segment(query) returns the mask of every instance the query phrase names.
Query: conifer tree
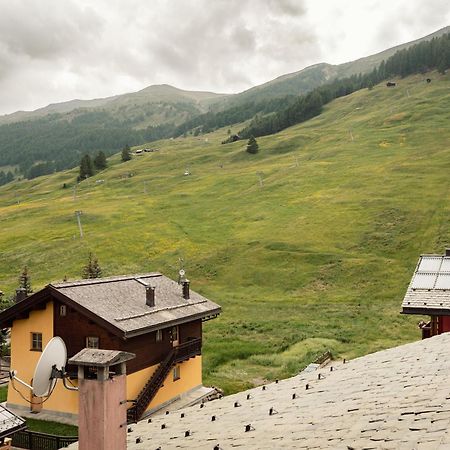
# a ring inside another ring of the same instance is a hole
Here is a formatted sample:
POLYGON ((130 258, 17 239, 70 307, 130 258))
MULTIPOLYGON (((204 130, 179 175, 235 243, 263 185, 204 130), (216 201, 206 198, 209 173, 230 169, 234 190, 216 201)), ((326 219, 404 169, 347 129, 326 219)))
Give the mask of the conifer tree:
POLYGON ((22 271, 21 275, 19 277, 19 289, 23 289, 24 291, 27 295, 33 292, 31 285, 31 280, 28 272, 28 268, 29 267, 25 266, 22 271))
POLYGON ((127 144, 122 150, 122 155, 121 153, 122 161, 125 162, 131 160, 131 153, 129 145, 127 144))
POLYGON ((97 170, 102 170, 106 168, 107 166, 107 162, 105 153, 103 151, 99 151, 94 160, 94 165, 97 170))
POLYGON ((88 261, 86 265, 83 269, 83 275, 82 275, 84 279, 100 278, 102 274, 102 270, 99 265, 98 260, 92 252, 90 252, 88 257, 88 261))
POLYGON ((80 165, 80 170, 78 178, 79 182, 80 181, 86 178, 91 177, 94 173, 94 167, 91 158, 89 154, 85 154, 81 160, 80 165))
POLYGON ((255 154, 258 153, 259 149, 259 147, 256 140, 252 134, 249 139, 247 145, 246 151, 251 154, 255 154))

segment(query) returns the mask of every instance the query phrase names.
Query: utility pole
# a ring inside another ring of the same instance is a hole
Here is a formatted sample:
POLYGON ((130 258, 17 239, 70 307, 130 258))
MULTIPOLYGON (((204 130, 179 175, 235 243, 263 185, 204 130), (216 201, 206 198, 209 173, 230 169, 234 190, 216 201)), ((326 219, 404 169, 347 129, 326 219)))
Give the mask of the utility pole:
POLYGON ((73 201, 77 200, 76 199, 76 191, 77 187, 75 184, 73 191, 73 201))
POLYGON ((354 141, 354 138, 351 130, 349 130, 349 134, 350 134, 351 141, 354 141))
POLYGON ((259 178, 260 187, 262 188, 263 186, 263 175, 265 175, 261 172, 257 172, 257 175, 259 178))
POLYGON ((83 232, 81 223, 81 219, 80 217, 82 213, 82 211, 75 211, 75 212, 77 219, 80 235, 81 240, 83 237, 83 232))

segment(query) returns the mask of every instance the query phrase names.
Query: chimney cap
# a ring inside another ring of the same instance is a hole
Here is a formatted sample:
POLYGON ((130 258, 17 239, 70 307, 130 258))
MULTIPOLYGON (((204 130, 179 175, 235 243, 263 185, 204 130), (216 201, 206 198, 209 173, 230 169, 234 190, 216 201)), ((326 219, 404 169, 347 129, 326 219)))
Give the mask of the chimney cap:
POLYGON ((85 348, 69 359, 68 363, 80 366, 85 366, 106 367, 116 365, 127 361, 136 357, 137 356, 133 353, 123 351, 113 350, 95 349, 85 348))

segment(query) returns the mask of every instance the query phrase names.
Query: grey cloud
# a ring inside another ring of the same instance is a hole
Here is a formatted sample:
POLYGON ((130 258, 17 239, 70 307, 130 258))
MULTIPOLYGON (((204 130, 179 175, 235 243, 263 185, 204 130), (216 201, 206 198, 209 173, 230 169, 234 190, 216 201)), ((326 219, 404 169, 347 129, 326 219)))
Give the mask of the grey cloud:
MULTIPOLYGON (((443 12, 447 11, 447 18, 449 14, 448 0, 428 0, 425 2, 413 2, 405 0, 395 3, 391 3, 391 14, 387 15, 384 21, 379 28, 374 38, 381 46, 385 45, 402 44, 409 30, 413 29, 417 29, 417 38, 437 30, 442 22, 443 12)), ((381 8, 383 0, 377 0, 375 8, 381 8)))
POLYGON ((79 47, 87 47, 101 27, 101 22, 96 14, 91 10, 83 9, 70 1, 60 2, 50 2, 50 8, 42 8, 40 2, 14 1, 4 5, 0 19, 0 39, 12 56, 24 55, 31 59, 51 59, 55 56, 67 55, 73 51, 77 52, 79 47))
POLYGON ((417 36, 442 22, 442 12, 449 10, 443 0, 428 0, 425 6, 417 0, 401 0, 388 4, 383 0, 372 0, 369 9, 356 0, 347 0, 345 4, 323 0, 151 0, 95 0, 0 0, 2 11, 0 17, 0 113, 26 108, 35 108, 49 103, 76 98, 90 98, 111 95, 141 89, 151 84, 167 83, 187 89, 205 89, 226 92, 236 92, 315 63, 329 60, 339 51, 347 59, 348 38, 358 23, 367 23, 367 29, 360 28, 359 40, 366 39, 371 46, 367 51, 385 48, 405 36, 405 30, 417 32, 417 36), (349 22, 352 5, 358 6, 359 15, 349 22), (362 16, 361 10, 370 11, 366 18, 362 16))
POLYGON ((270 0, 270 5, 274 10, 292 16, 297 16, 305 14, 306 9, 302 1, 296 0, 270 0))

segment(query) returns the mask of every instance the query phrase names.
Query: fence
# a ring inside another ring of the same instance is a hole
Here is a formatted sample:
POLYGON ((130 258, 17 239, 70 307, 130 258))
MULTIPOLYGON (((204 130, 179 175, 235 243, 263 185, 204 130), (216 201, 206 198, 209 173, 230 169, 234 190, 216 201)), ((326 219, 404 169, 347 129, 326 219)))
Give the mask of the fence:
POLYGON ((332 355, 330 351, 327 351, 321 355, 314 360, 314 363, 317 364, 321 365, 325 363, 326 361, 331 359, 332 357, 332 355))
POLYGON ((27 430, 23 430, 14 434, 12 440, 12 446, 25 449, 36 450, 56 450, 67 447, 78 440, 78 436, 59 436, 27 430))

